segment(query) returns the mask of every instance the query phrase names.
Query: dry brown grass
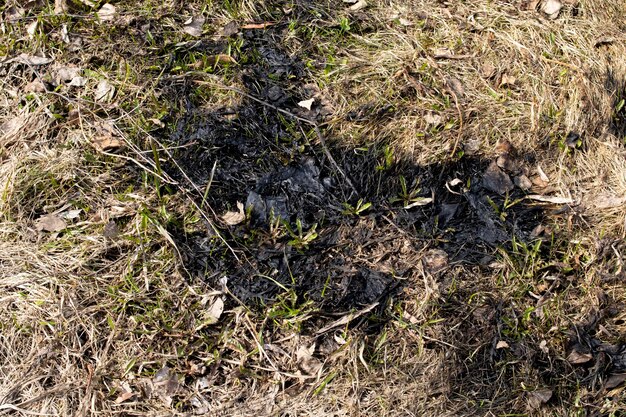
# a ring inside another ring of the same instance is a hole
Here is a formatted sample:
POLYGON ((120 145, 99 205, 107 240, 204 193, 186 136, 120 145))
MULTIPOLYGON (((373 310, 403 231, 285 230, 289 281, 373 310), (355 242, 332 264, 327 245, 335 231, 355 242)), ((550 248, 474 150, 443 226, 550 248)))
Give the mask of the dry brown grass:
MULTIPOLYGON (((350 14, 341 2, 319 7, 319 16, 303 24, 319 29, 312 41, 300 32, 285 29, 284 46, 293 56, 310 56, 309 78, 319 84, 321 96, 335 112, 326 126, 335 147, 391 145, 397 159, 420 165, 439 163, 473 142, 482 158, 493 159, 499 142, 507 140, 523 154, 532 155, 551 181, 542 193, 575 199, 569 212, 550 217, 546 224, 562 233, 553 262, 576 258, 577 274, 545 307, 546 316, 530 324, 518 341, 522 354, 488 359, 489 344, 501 336, 489 323, 494 313, 512 317, 537 303, 526 294, 553 278, 541 271, 528 278, 519 272, 534 261, 526 254, 503 252, 491 269, 457 263, 433 274, 415 258, 416 271, 406 278, 406 290, 388 304, 389 320, 373 335, 344 326, 328 337, 315 339, 315 330, 329 323, 304 310, 301 316, 273 321, 263 312, 238 304, 224 288, 210 288, 200 277, 189 277, 166 224, 175 217, 188 229, 208 228, 201 216, 217 221, 209 209, 201 214, 187 197, 198 193, 181 180, 188 194, 161 195, 142 166, 157 171, 140 149, 150 150, 149 121, 166 105, 147 69, 159 47, 145 50, 145 67, 125 52, 131 41, 123 34, 82 26, 84 50, 74 54, 50 35, 28 40, 24 22, 3 24, 11 30, 2 35, 24 44, 3 49, 4 53, 39 50, 56 56, 56 63, 87 62, 90 53, 117 69, 103 53, 103 41, 116 38, 133 71, 103 73, 118 88, 119 105, 89 105, 73 95, 71 106, 83 106, 80 125, 53 118, 54 105, 67 105, 65 94, 25 93, 25 85, 34 77, 27 67, 4 66, 0 104, 0 413, 20 415, 184 415, 195 412, 213 415, 356 416, 502 415, 511 411, 533 415, 579 415, 617 412, 625 401, 621 387, 607 394, 599 382, 590 389, 566 360, 569 328, 588 321, 608 304, 617 312, 602 321, 602 341, 620 344, 626 331, 623 286, 626 227, 626 163, 623 132, 612 126, 616 105, 626 94, 625 6, 612 0, 567 2, 558 19, 550 20, 533 10, 521 10, 519 2, 441 2, 414 0, 407 2, 374 1, 362 11, 350 14), (112 120, 130 146, 118 156, 101 154, 88 143, 101 131, 101 121, 112 120), (82 209, 61 234, 37 231, 34 223, 42 214, 82 209), (528 398, 550 370, 555 400, 540 408, 530 408, 528 398), (545 340, 551 363, 538 368, 524 355, 545 340), (218 298, 231 302, 217 324, 208 324, 207 310, 218 298), (582 135, 584 152, 558 146, 571 130, 582 135), (348 118, 350 111, 375 113, 387 106, 391 111, 381 120, 348 118), (335 29, 340 16, 348 16, 354 30, 337 38, 335 29), (113 220, 120 234, 109 238, 102 233, 113 220), (462 98, 453 92, 454 79, 463 84, 462 98), (156 376, 166 366, 172 369, 164 382, 156 376), (435 58, 444 48, 456 58, 435 58), (316 344, 314 359, 301 353, 316 344), (491 78, 483 74, 486 63, 494 67, 491 78), (515 78, 507 85, 501 85, 503 75, 515 78), (425 116, 441 118, 437 128, 425 116), (143 106, 146 112, 128 110, 143 106)), ((220 4, 211 7, 207 23, 215 33, 233 17, 242 22, 269 20, 273 7, 264 2, 240 1, 235 16, 220 4)), ((235 102, 237 95, 216 91, 206 101, 208 106, 235 102)), ((161 41, 176 29, 176 20, 167 15, 159 33, 161 41)), ((119 4, 131 16, 145 14, 133 4, 119 4)), ((40 15, 55 31, 60 24, 43 11, 40 15)), ((393 261, 381 261, 379 268, 394 269, 393 261)), ((173 5, 155 6, 158 12, 168 11, 173 5)), ((238 79, 225 74, 224 84, 238 79)), ((92 80, 85 91, 93 91, 96 81, 92 80)), ((184 6, 199 13, 197 4, 184 6)))

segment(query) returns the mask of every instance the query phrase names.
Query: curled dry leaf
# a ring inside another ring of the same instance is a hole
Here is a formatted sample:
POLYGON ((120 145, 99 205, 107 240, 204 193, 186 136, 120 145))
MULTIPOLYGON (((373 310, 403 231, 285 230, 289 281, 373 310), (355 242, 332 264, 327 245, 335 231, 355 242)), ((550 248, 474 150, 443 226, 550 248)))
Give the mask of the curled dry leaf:
POLYGON ((115 93, 115 87, 111 85, 108 81, 103 79, 98 84, 94 96, 94 100, 102 102, 109 102, 113 97, 115 93))
POLYGON ((36 220, 35 226, 38 231, 53 232, 51 233, 59 232, 65 229, 67 226, 66 222, 59 216, 54 214, 49 214, 43 216, 36 220))
POLYGON ((593 356, 589 353, 581 353, 575 350, 574 350, 568 355, 567 360, 570 364, 576 365, 580 364, 584 364, 592 360, 593 356))
POLYGON ((362 9, 366 7, 367 6, 367 2, 364 0, 359 0, 351 6, 349 7, 351 11, 357 11, 362 9))
POLYGON ((238 212, 233 211, 229 211, 221 217, 224 222, 228 225, 236 225, 242 223, 246 218, 244 210, 244 206, 241 202, 237 202, 237 206, 238 212))
POLYGON ((105 3, 96 14, 98 18, 101 22, 107 21, 111 21, 115 19, 116 11, 116 10, 115 6, 114 6, 109 3, 105 3))
POLYGON ((545 0, 541 5, 541 11, 547 15, 549 19, 556 19, 558 16, 563 5, 560 0, 545 0))
POLYGON ((537 201, 550 203, 555 204, 573 204, 574 200, 571 198, 555 196, 547 196, 539 195, 533 194, 535 195, 528 195, 527 198, 533 200, 537 201))
POLYGON ((115 400, 115 404, 120 404, 130 399, 134 396, 135 396, 135 393, 131 391, 125 391, 121 393, 120 394, 115 400))
POLYGON ((500 87, 513 86, 514 86, 517 80, 516 81, 516 77, 507 74, 503 74, 501 79, 500 86, 500 87))
POLYGON ((461 81, 457 78, 453 77, 449 77, 446 81, 446 83, 451 92, 455 95, 457 99, 463 98, 465 95, 465 90, 461 81))
POLYGON ((66 24, 63 24, 61 30, 60 35, 61 39, 64 43, 69 44, 71 43, 69 36, 69 34, 68 29, 66 24))
POLYGON ((313 98, 310 99, 301 101, 297 103, 298 105, 299 106, 306 109, 310 111, 312 106, 314 103, 315 99, 313 98))
POLYGON ((27 25, 26 30, 27 28, 27 33, 30 39, 33 39, 37 31, 38 27, 38 22, 39 21, 35 20, 34 21, 27 25))
POLYGON ((506 349, 510 347, 508 343, 506 341, 502 340, 501 340, 497 342, 496 347, 497 350, 502 349, 506 349))
POLYGON ((194 16, 185 21, 183 27, 183 31, 193 37, 198 37, 202 35, 203 31, 203 26, 206 20, 204 16, 194 16))
POLYGON ((416 207, 428 205, 434 201, 433 198, 427 197, 423 197, 425 198, 420 198, 405 206, 404 205, 404 209, 410 209, 416 207))
POLYGON ((224 308, 224 302, 222 297, 217 297, 214 301, 210 307, 206 312, 204 325, 208 325, 217 323, 223 312, 224 308))

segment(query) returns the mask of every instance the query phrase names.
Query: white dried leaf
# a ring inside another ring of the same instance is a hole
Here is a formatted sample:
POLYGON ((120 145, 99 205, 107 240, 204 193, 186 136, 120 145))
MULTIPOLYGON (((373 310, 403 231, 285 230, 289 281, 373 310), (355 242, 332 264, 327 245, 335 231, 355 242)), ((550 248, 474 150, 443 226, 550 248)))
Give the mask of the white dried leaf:
POLYGON ((102 101, 107 102, 112 99, 115 92, 115 87, 110 84, 107 80, 101 80, 98 84, 93 98, 97 101, 102 101))
POLYGON ((71 220, 75 219, 79 217, 81 212, 82 212, 82 209, 77 209, 73 210, 69 210, 66 212, 61 213, 61 215, 64 219, 71 220))
POLYGON ((409 204, 404 207, 404 209, 409 209, 420 206, 424 206, 429 204, 433 202, 433 199, 431 198, 422 198, 409 204))
POLYGON ((361 10, 367 6, 367 2, 364 0, 360 0, 356 2, 356 3, 351 6, 350 5, 350 10, 355 11, 361 10))
POLYGON ((428 114, 424 115, 424 120, 427 124, 435 126, 439 125, 443 122, 443 118, 438 114, 434 113, 426 113, 428 114))
POLYGON ((537 201, 550 203, 555 204, 571 204, 575 202, 572 198, 553 196, 532 195, 528 195, 527 198, 537 201))
POLYGON ((231 211, 228 212, 221 217, 224 222, 228 225, 236 225, 242 223, 246 218, 244 210, 244 206, 241 202, 237 202, 237 206, 238 210, 237 212, 231 211))
POLYGON ((60 36, 62 41, 67 44, 70 44, 70 41, 68 29, 66 24, 63 24, 61 30, 60 36))
POLYGON ((38 22, 39 21, 35 20, 34 21, 27 25, 26 29, 27 31, 27 33, 30 39, 32 39, 34 38, 38 28, 38 22))
POLYGON ((114 6, 109 3, 105 3, 100 9, 96 14, 97 14, 99 20, 103 22, 106 21, 110 21, 114 19, 116 14, 116 10, 115 6, 114 6))
POLYGON ((76 87, 82 87, 87 84, 87 79, 81 76, 77 76, 73 78, 72 79, 68 84, 68 85, 76 87))
POLYGON ((27 54, 23 53, 17 57, 7 61, 7 63, 16 62, 34 66, 36 66, 48 64, 54 60, 51 58, 41 57, 27 54))
POLYGON ((67 0, 55 0, 54 5, 54 14, 57 15, 65 13, 70 9, 68 9, 67 0))
POLYGON ((55 232, 59 232, 65 229, 67 226, 66 222, 60 217, 58 215, 51 214, 45 215, 36 220, 35 226, 38 231, 55 232))
POLYGON ((313 98, 310 99, 301 101, 297 103, 298 105, 299 106, 304 108, 310 111, 312 106, 314 103, 315 99, 313 98))
POLYGON ((202 35, 203 31, 203 26, 206 20, 204 16, 193 16, 184 23, 183 27, 183 31, 188 34, 194 37, 198 37, 202 35))
POLYGON ((549 183, 550 182, 549 178, 545 173, 539 164, 538 166, 537 164, 537 172, 541 180, 545 182, 545 183, 549 183))
POLYGON ((205 324, 213 324, 218 322, 223 312, 224 308, 224 302, 221 297, 217 297, 211 306, 206 312, 205 316, 206 320, 205 324))
POLYGON ((497 342, 496 347, 497 350, 502 349, 506 349, 510 347, 508 343, 506 341, 502 340, 501 340, 497 342))
POLYGON ((550 19, 556 19, 558 16, 563 5, 560 0, 545 0, 541 6, 542 12, 546 14, 550 19))

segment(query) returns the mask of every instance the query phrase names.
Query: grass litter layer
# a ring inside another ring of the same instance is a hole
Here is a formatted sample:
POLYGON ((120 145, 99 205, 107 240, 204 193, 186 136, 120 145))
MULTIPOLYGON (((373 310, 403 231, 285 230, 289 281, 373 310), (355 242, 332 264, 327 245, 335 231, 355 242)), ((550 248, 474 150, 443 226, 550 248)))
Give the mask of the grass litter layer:
POLYGON ((161 2, 94 4, 87 2, 8 2, 1 7, 0 90, 0 413, 24 415, 511 415, 617 415, 623 409, 626 374, 624 273, 626 222, 626 29, 625 6, 611 1, 407 2, 240 1, 214 2, 161 2))

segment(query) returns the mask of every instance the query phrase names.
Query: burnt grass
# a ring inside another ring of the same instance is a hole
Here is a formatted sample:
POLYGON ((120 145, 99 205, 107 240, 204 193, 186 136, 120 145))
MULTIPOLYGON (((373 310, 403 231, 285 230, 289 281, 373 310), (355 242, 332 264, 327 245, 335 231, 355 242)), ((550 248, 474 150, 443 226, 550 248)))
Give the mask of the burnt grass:
MULTIPOLYGON (((449 377, 456 398, 480 409, 480 404, 468 400, 469 391, 492 402, 490 406, 525 409, 528 398, 521 390, 517 399, 505 394, 500 405, 497 394, 507 379, 522 378, 534 388, 548 387, 555 390, 551 400, 573 401, 572 392, 559 388, 565 381, 588 386, 594 395, 601 391, 600 380, 625 368, 621 346, 604 344, 596 335, 599 320, 616 312, 597 310, 587 323, 573 324, 565 348, 594 356, 587 365, 574 369, 568 363, 537 347, 540 341, 522 318, 525 313, 514 299, 486 286, 481 276, 493 274, 492 267, 500 250, 513 251, 512 241, 530 245, 542 238, 548 242, 537 256, 547 260, 564 239, 536 231, 551 216, 563 215, 563 210, 545 211, 545 205, 530 204, 518 187, 502 196, 486 184, 485 173, 494 161, 464 154, 425 167, 389 153, 389 143, 377 143, 358 148, 335 139, 328 110, 318 100, 309 112, 296 104, 317 92, 314 81, 307 79, 304 62, 286 52, 281 45, 281 25, 262 31, 242 31, 241 63, 228 69, 244 88, 235 107, 206 108, 200 105, 195 77, 164 79, 161 86, 174 102, 184 102, 184 113, 170 115, 176 122, 174 131, 163 133, 162 139, 178 147, 175 161, 202 190, 211 181, 206 203, 218 216, 244 203, 247 220, 237 225, 217 224, 228 248, 208 226, 191 232, 173 225, 169 228, 183 255, 186 270, 218 289, 226 277, 229 290, 241 303, 260 311, 284 299, 286 292, 295 297, 289 302, 294 310, 312 305, 316 319, 305 322, 302 331, 312 333, 335 316, 379 303, 364 319, 352 322, 366 333, 377 333, 392 316, 390 306, 401 298, 420 266, 430 268, 439 285, 437 316, 455 330, 446 334, 445 342, 456 347, 450 356, 449 377), (279 108, 318 124, 330 153, 344 173, 340 173, 328 158, 315 128, 275 109, 279 108), (432 197, 434 202, 405 209, 405 204, 432 197), (445 267, 439 271, 424 256, 438 257, 445 267), (480 302, 472 306, 466 302, 474 293, 482 293, 480 302), (497 349, 498 340, 508 340, 509 350, 497 349), (411 195, 403 199, 403 181, 411 195), (462 265, 462 273, 448 266, 462 265)), ((387 119, 402 116, 393 108, 374 106, 354 109, 348 116, 382 126, 387 119)), ((567 272, 551 289, 556 294, 577 278, 575 270, 567 272)), ((200 42, 194 47, 196 52, 217 53, 224 45, 200 42)), ((537 155, 517 155, 520 165, 531 164, 537 155)), ((428 349, 449 349, 435 342, 426 343, 428 349)), ((546 262, 545 268, 559 269, 555 263, 546 262)), ((623 129, 619 116, 614 128, 623 129)))

